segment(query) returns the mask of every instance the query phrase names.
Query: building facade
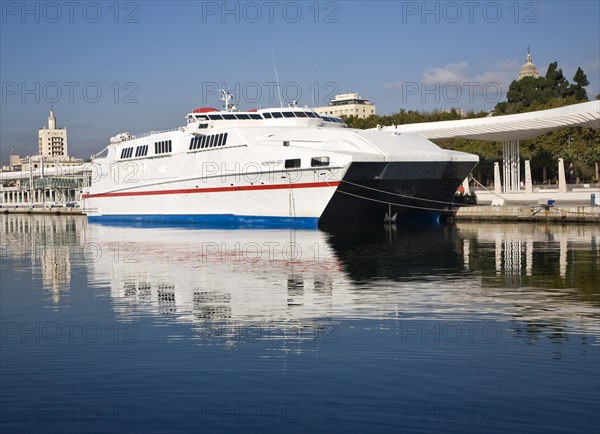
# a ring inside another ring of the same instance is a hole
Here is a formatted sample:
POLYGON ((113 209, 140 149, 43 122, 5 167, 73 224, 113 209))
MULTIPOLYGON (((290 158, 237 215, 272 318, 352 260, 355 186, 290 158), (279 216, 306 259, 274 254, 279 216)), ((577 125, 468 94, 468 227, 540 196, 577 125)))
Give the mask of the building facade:
POLYGON ((376 109, 374 104, 368 100, 360 97, 358 93, 349 93, 345 94, 340 94, 335 96, 328 106, 316 107, 313 109, 318 113, 325 115, 340 116, 355 116, 359 118, 365 118, 376 114, 376 109))
POLYGON ((38 135, 39 155, 44 157, 63 158, 68 158, 67 132, 66 128, 56 128, 56 118, 52 109, 48 118, 48 127, 39 129, 38 135))

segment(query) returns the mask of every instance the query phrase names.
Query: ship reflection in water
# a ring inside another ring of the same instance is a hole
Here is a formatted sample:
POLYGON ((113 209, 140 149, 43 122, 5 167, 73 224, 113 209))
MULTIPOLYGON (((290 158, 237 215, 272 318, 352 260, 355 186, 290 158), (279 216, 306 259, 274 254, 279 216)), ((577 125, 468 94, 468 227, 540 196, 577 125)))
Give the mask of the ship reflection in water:
POLYGON ((459 223, 453 226, 436 226, 423 230, 384 227, 368 230, 331 234, 319 231, 198 229, 191 227, 131 227, 90 224, 80 217, 2 215, 2 254, 24 261, 26 256, 32 270, 41 272, 43 285, 53 306, 58 309, 70 303, 62 300, 69 292, 72 262, 85 264, 89 285, 101 291, 108 287, 117 320, 131 321, 149 316, 164 324, 175 322, 189 325, 201 342, 210 343, 211 336, 227 345, 239 340, 240 330, 273 340, 313 339, 315 334, 326 333, 336 321, 344 319, 449 320, 469 321, 481 319, 519 322, 520 326, 559 334, 574 333, 593 336, 597 342, 600 332, 597 318, 600 257, 598 243, 600 228, 593 226, 532 225, 459 223))

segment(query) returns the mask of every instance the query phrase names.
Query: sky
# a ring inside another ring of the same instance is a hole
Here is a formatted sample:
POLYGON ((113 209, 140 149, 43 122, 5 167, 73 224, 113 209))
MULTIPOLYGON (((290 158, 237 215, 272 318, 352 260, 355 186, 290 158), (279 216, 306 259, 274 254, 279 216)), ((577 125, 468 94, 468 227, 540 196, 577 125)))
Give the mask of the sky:
POLYGON ((240 110, 277 106, 296 100, 303 106, 325 105, 338 93, 356 92, 375 103, 378 114, 389 114, 403 109, 424 110, 459 108, 468 111, 492 110, 497 102, 505 100, 509 84, 516 78, 529 49, 542 76, 551 62, 557 61, 569 82, 580 65, 590 81, 587 91, 591 100, 600 92, 600 2, 596 1, 282 1, 231 2, 213 1, 69 1, 27 2, 2 0, 0 22, 0 163, 5 164, 11 152, 22 155, 37 154, 37 129, 47 126, 49 109, 54 108, 58 126, 67 128, 69 154, 83 159, 105 148, 111 136, 123 132, 137 133, 174 128, 184 124, 184 116, 196 107, 223 107, 217 92, 223 87, 231 91, 240 110))

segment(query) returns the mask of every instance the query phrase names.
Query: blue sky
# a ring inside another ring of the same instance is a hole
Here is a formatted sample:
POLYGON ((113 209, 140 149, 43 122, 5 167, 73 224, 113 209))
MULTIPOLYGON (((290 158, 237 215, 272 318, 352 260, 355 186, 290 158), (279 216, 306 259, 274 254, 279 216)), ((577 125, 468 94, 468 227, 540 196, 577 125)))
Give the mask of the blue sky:
POLYGON ((233 91, 241 109, 279 105, 273 62, 274 57, 284 100, 298 99, 301 105, 321 105, 336 93, 356 92, 376 103, 378 114, 387 114, 403 109, 429 110, 456 107, 468 110, 489 110, 504 97, 510 83, 516 77, 530 45, 534 61, 543 75, 551 62, 557 61, 570 81, 580 65, 591 83, 587 90, 591 98, 600 92, 600 10, 598 1, 452 2, 370 1, 307 2, 281 1, 236 2, 152 1, 121 2, 39 2, 3 1, 0 22, 0 78, 3 86, 0 110, 0 159, 3 164, 12 150, 22 155, 37 153, 37 129, 46 125, 50 105, 54 106, 59 125, 68 127, 69 154, 85 158, 107 145, 109 137, 123 131, 138 132, 173 128, 184 123, 184 115, 197 106, 221 107, 215 90, 224 84, 233 91))

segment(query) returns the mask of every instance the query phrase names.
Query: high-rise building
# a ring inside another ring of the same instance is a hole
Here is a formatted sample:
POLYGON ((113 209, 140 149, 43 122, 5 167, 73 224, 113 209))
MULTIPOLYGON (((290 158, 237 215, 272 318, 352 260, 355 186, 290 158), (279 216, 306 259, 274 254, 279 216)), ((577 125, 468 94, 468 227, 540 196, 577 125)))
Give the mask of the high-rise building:
POLYGON ((67 136, 67 131, 65 127, 61 128, 56 128, 56 118, 52 109, 48 118, 48 127, 39 129, 39 155, 46 157, 52 157, 60 159, 68 159, 67 136))

